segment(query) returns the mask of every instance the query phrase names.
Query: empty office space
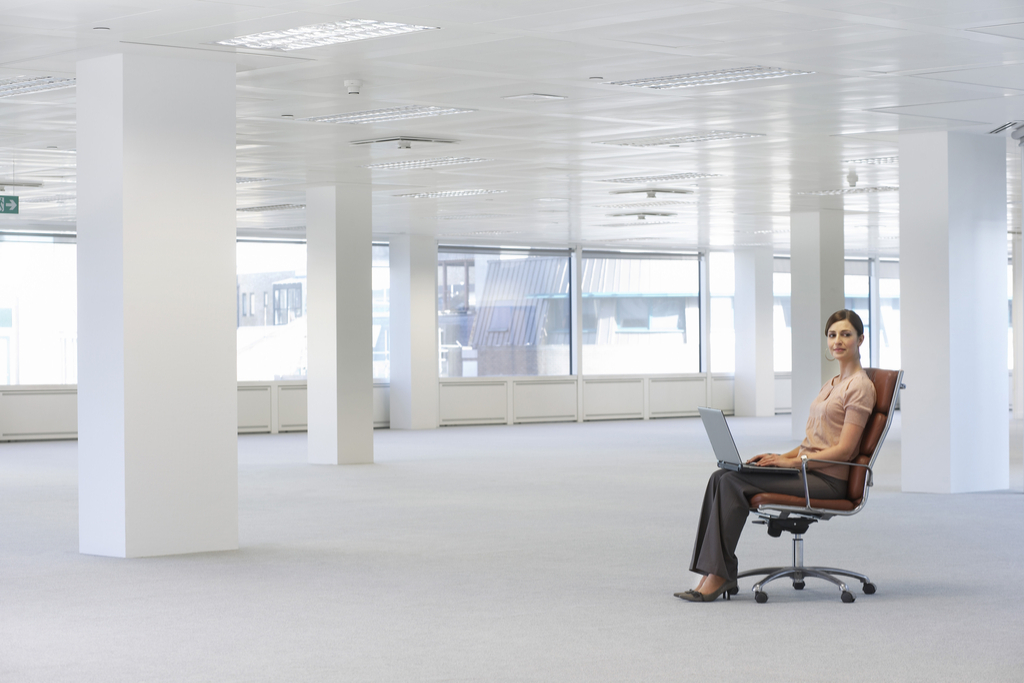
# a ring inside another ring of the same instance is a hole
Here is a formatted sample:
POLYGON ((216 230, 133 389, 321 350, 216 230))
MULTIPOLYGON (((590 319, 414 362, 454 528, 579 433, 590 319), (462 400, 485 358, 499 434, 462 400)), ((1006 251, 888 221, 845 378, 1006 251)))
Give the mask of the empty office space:
POLYGON ((1016 681, 1021 675, 1024 599, 1016 585, 1024 559, 1024 264, 1021 235, 1024 116, 1024 11, 1018 2, 679 1, 305 2, 158 0, 125 4, 40 1, 7 3, 0 31, 0 679, 14 681, 925 681, 1016 681), (732 567, 718 577, 698 557, 716 482, 768 474, 718 473, 723 447, 746 458, 765 453, 794 462, 793 482, 827 481, 815 453, 855 471, 834 496, 769 490, 751 498, 732 567), (816 410, 864 367, 872 389, 827 447, 813 446, 816 410), (712 444, 699 412, 725 416, 732 438, 712 444))

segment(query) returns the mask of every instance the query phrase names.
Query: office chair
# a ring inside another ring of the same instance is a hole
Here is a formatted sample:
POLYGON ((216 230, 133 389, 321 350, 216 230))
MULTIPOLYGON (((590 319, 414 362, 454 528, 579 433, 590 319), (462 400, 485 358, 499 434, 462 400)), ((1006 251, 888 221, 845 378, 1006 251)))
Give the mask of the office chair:
POLYGON ((869 489, 873 484, 872 469, 890 425, 897 402, 899 391, 905 387, 902 383, 903 371, 866 368, 865 372, 875 385, 876 404, 863 433, 858 456, 850 463, 840 463, 852 468, 848 482, 847 497, 843 499, 811 499, 806 484, 807 462, 835 462, 803 457, 802 468, 804 472, 805 497, 771 493, 760 493, 751 498, 750 507, 759 514, 754 523, 767 525, 769 536, 778 537, 785 531, 793 534, 793 565, 788 567, 769 567, 740 572, 737 577, 766 575, 752 587, 757 603, 767 602, 769 596, 762 590, 769 582, 785 577, 792 577, 794 588, 799 590, 805 587, 804 579, 810 577, 826 580, 838 586, 844 603, 852 603, 855 599, 847 584, 840 577, 848 577, 860 580, 865 594, 875 594, 876 587, 867 576, 851 571, 827 567, 808 567, 803 564, 803 535, 812 523, 828 520, 835 516, 851 516, 861 511, 867 502, 869 489))

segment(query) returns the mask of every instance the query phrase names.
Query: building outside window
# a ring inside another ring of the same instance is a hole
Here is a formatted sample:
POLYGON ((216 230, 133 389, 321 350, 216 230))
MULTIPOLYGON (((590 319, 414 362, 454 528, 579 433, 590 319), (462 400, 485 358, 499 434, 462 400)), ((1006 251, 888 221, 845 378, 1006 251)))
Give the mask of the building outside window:
POLYGON ((700 321, 699 262, 696 257, 667 257, 584 252, 582 276, 582 332, 583 372, 589 375, 620 374, 696 373, 700 371, 700 321))
POLYGON ((240 293, 237 332, 238 381, 263 381, 306 378, 307 364, 306 295, 306 245, 302 243, 256 242, 239 241, 237 245, 237 288, 240 293))
POLYGON ((479 248, 441 247, 438 254, 437 292, 439 348, 439 371, 441 377, 463 377, 517 375, 569 375, 570 369, 569 250, 491 250, 479 248))
POLYGON ((773 338, 774 372, 792 372, 792 321, 791 298, 791 275, 789 271, 789 259, 776 258, 773 276, 773 292, 774 296, 773 313, 773 338))
POLYGON ((861 347, 861 361, 864 368, 872 365, 870 338, 871 340, 870 290, 869 261, 865 260, 846 260, 845 265, 844 287, 845 293, 845 308, 858 314, 864 325, 864 331, 865 341, 861 347))
POLYGON ((708 257, 710 296, 710 349, 711 373, 735 373, 735 320, 734 307, 735 285, 735 267, 734 254, 730 252, 709 252, 708 257))
POLYGON ((73 242, 50 237, 20 237, 0 235, 0 385, 63 384, 77 384, 77 248, 73 242))
POLYGON ((389 325, 390 283, 389 246, 385 244, 373 244, 372 249, 372 264, 371 275, 372 279, 373 337, 373 376, 375 381, 390 381, 390 329, 389 325))
POLYGON ((899 264, 895 261, 881 261, 877 263, 878 273, 879 320, 877 329, 879 354, 878 367, 889 369, 901 369, 900 298, 899 264))

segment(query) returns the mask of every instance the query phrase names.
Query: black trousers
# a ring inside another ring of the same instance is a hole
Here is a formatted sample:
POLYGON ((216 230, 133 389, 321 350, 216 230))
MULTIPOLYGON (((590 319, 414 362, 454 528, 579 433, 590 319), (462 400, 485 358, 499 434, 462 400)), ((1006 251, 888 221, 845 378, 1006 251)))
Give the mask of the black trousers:
MULTIPOLYGON (((734 580, 738 572, 738 562, 735 551, 749 512, 749 498, 759 493, 769 492, 804 497, 803 476, 756 473, 742 473, 719 469, 710 478, 706 490, 690 566, 691 571, 705 575, 712 574, 734 580)), ((847 481, 829 476, 808 472, 808 487, 812 498, 835 499, 846 497, 847 481)))

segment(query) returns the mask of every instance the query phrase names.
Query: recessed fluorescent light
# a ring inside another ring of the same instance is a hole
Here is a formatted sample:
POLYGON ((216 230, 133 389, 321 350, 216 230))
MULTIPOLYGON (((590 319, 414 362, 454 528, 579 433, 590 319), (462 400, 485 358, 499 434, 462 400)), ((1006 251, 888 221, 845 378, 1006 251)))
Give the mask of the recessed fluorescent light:
POLYGON ((773 67, 751 66, 737 68, 677 75, 610 82, 609 85, 629 86, 656 89, 669 89, 693 87, 711 85, 811 74, 815 72, 787 70, 773 67))
POLYGON ((874 165, 891 164, 898 164, 898 157, 894 156, 889 156, 887 157, 868 158, 845 160, 843 164, 857 165, 870 164, 874 165))
POLYGON ((461 233, 447 233, 440 236, 445 237, 459 237, 469 235, 494 235, 517 234, 522 234, 522 231, 494 230, 478 230, 476 231, 472 231, 461 233))
POLYGON ((615 223, 599 224, 595 227, 643 227, 655 225, 661 225, 678 224, 678 221, 666 220, 649 221, 646 220, 642 221, 636 221, 615 223))
POLYGON ((568 200, 567 198, 557 197, 543 197, 537 199, 537 201, 544 202, 567 202, 568 200))
POLYGON ((376 170, 407 169, 419 169, 462 164, 482 162, 488 160, 481 158, 455 157, 444 157, 440 158, 400 161, 371 164, 363 167, 376 170))
POLYGON ((724 131, 702 131, 692 133, 641 138, 598 141, 599 144, 636 147, 677 146, 684 144, 744 138, 764 137, 764 134, 724 131))
POLYGON ((306 205, 304 204, 280 204, 276 205, 271 205, 237 208, 237 212, 259 212, 276 211, 298 209, 304 209, 306 205))
POLYGON ((11 78, 0 79, 0 98, 14 96, 28 93, 45 91, 66 88, 75 86, 77 80, 73 78, 58 78, 50 76, 20 76, 11 78))
POLYGON ((439 27, 422 26, 362 19, 352 19, 335 22, 311 25, 278 31, 271 31, 237 37, 229 40, 217 41, 220 45, 280 51, 287 51, 324 46, 340 43, 428 30, 435 30, 439 27))
POLYGON ((651 208, 670 206, 691 205, 697 205, 698 201, 661 200, 663 201, 654 201, 625 204, 613 204, 601 205, 596 208, 609 209, 651 208))
POLYGON ((271 179, 268 178, 252 177, 236 177, 236 184, 247 184, 267 181, 271 179))
POLYGON ((304 118, 299 120, 308 122, 362 124, 454 114, 473 112, 477 110, 470 109, 417 105, 406 106, 322 116, 304 118))
POLYGON ((611 217, 623 217, 634 216, 639 220, 644 221, 648 216, 663 217, 668 217, 677 215, 676 213, 670 212, 653 212, 641 211, 639 212, 627 212, 608 214, 611 217))
POLYGON ((64 203, 76 201, 76 195, 69 195, 65 194, 63 195, 29 196, 23 196, 19 199, 21 203, 64 203))
POLYGON ((481 189, 466 189, 464 190, 455 190, 415 193, 400 194, 393 196, 408 198, 434 198, 457 197, 476 195, 493 194, 508 192, 505 190, 481 189))
POLYGON ((507 218, 512 216, 505 214, 489 214, 484 213, 480 214, 461 214, 457 215, 453 214, 436 216, 438 220, 481 220, 488 219, 507 218))
POLYGON ((568 99, 566 96, 536 93, 529 93, 527 94, 505 96, 501 99, 512 100, 535 101, 558 100, 568 99))
POLYGON ((630 183, 641 183, 679 180, 702 179, 714 177, 722 177, 721 174, 701 173, 677 173, 673 174, 646 176, 639 176, 599 180, 601 182, 630 183))
POLYGON ((832 190, 827 190, 803 192, 796 192, 797 195, 832 196, 838 195, 859 194, 886 192, 895 192, 900 189, 896 186, 875 186, 871 187, 847 188, 832 190))

